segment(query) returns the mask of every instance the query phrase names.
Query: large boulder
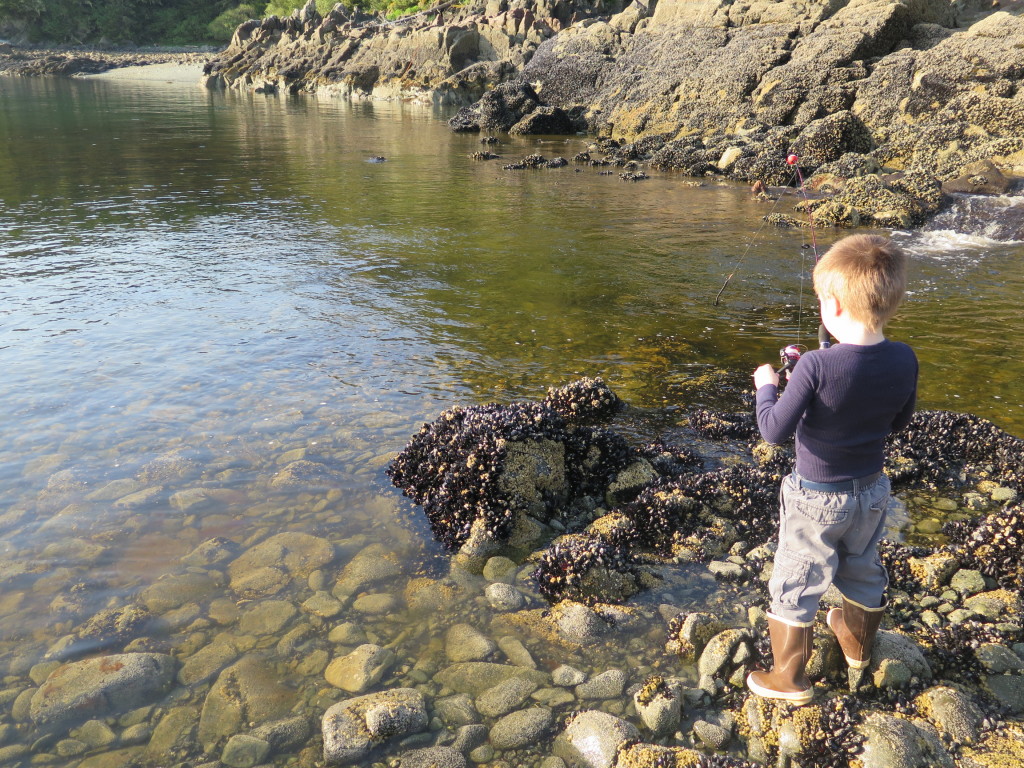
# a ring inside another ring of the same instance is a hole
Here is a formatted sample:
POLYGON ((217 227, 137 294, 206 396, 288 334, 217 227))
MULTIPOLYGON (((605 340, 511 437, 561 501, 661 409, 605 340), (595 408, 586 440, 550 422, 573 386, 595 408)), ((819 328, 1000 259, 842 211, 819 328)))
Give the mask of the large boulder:
POLYGON ((553 753, 564 760, 571 768, 612 768, 615 764, 618 753, 626 744, 640 740, 640 732, 633 724, 607 713, 595 710, 588 710, 579 713, 570 719, 562 733, 556 737, 553 748, 553 753))
POLYGON ((322 723, 325 762, 334 765, 362 765, 372 750, 388 741, 424 730, 428 725, 427 705, 423 694, 414 689, 402 688, 358 697, 337 703, 329 708, 324 715, 322 723))
POLYGON ((36 725, 60 728, 69 726, 81 721, 126 712, 132 709, 157 702, 173 686, 177 664, 171 656, 155 653, 129 653, 94 658, 64 665, 54 670, 32 696, 29 715, 36 725))
POLYGON ((480 117, 481 129, 507 131, 536 109, 540 103, 538 95, 528 83, 519 80, 499 85, 484 95, 477 106, 480 117))
POLYGON ((233 735, 249 731, 253 727, 287 717, 296 702, 296 692, 282 681, 280 674, 263 659, 250 655, 222 671, 206 697, 200 717, 198 739, 206 751, 210 752, 233 735))

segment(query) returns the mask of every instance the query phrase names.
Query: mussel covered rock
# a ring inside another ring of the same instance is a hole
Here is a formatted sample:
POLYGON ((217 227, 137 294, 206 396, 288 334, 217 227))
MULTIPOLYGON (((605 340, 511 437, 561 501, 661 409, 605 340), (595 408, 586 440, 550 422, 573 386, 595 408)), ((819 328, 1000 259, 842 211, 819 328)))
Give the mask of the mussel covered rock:
POLYGON ((568 418, 591 418, 614 411, 621 404, 601 380, 585 380, 551 392, 543 403, 514 403, 452 408, 424 426, 387 469, 392 482, 423 507, 436 538, 453 550, 470 542, 474 551, 481 551, 485 541, 507 543, 515 530, 546 523, 582 496, 602 497, 608 484, 638 457, 621 436, 606 430, 572 424, 568 418))

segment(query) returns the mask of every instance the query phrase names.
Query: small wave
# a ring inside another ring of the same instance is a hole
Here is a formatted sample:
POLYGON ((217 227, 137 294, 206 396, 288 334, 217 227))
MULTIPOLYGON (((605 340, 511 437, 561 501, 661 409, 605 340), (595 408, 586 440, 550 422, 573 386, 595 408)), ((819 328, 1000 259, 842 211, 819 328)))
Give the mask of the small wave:
POLYGON ((952 203, 923 228, 925 233, 950 231, 980 238, 987 244, 998 243, 1014 244, 1024 242, 1024 196, 995 196, 956 195, 952 203))
POLYGON ((912 232, 896 231, 893 236, 905 250, 912 255, 939 258, 957 257, 962 260, 972 261, 995 248, 1024 244, 1024 241, 1002 240, 989 237, 984 234, 973 234, 947 229, 935 229, 926 231, 912 232))

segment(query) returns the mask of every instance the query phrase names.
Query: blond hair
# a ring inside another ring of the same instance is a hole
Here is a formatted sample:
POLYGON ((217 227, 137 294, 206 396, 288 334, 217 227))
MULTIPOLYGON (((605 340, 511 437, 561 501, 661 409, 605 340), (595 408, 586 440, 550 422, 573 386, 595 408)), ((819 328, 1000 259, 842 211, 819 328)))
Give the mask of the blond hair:
POLYGON ((814 289, 819 298, 835 297, 855 320, 863 324, 871 331, 879 331, 896 312, 904 298, 906 287, 906 260, 903 251, 888 238, 878 235, 851 235, 835 243, 816 265, 813 274, 814 289))

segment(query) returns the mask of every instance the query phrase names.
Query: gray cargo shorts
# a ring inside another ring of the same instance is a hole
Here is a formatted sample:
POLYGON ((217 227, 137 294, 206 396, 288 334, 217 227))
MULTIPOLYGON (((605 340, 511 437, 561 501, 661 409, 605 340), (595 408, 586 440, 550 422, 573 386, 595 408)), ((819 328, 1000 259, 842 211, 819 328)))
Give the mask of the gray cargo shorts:
POLYGON ((854 488, 846 492, 820 491, 801 486, 802 480, 794 473, 784 477, 780 492, 780 521, 779 544, 769 585, 772 613, 792 624, 806 625, 813 622, 822 595, 832 582, 847 599, 869 608, 881 606, 888 581, 888 575, 877 553, 877 544, 884 532, 891 489, 889 479, 883 474, 863 486, 854 480, 854 488))

